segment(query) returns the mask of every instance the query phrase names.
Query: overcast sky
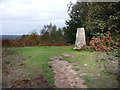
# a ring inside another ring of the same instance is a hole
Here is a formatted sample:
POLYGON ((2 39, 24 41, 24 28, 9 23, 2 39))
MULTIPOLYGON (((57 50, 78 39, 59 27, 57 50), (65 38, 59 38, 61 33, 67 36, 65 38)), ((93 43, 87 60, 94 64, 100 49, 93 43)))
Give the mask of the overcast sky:
POLYGON ((58 25, 56 26, 61 27, 65 26, 65 21, 68 17, 67 12, 68 8, 67 4, 71 1, 74 3, 77 1, 75 0, 0 0, 0 17, 2 21, 2 34, 5 35, 18 35, 27 34, 33 30, 34 29, 36 29, 38 32, 43 26, 44 25, 49 24, 51 22, 53 24, 58 25))

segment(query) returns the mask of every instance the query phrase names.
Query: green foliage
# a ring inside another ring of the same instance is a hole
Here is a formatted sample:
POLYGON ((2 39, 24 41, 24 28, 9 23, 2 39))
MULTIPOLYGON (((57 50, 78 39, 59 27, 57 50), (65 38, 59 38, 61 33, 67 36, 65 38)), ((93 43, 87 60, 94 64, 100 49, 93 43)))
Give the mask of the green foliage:
POLYGON ((71 4, 69 6, 68 14, 70 18, 70 19, 67 20, 66 23, 67 26, 64 32, 65 32, 64 35, 65 33, 65 37, 68 43, 75 43, 75 39, 76 37, 75 38, 76 34, 76 31, 78 27, 84 27, 83 22, 81 19, 81 17, 82 17, 83 21, 85 18, 84 16, 86 15, 83 15, 82 14, 81 10, 82 12, 81 8, 82 9, 88 10, 83 6, 86 6, 86 3, 84 3, 80 5, 76 4, 75 5, 71 4), (80 16, 80 15, 81 14, 83 16, 80 16))
POLYGON ((120 57, 120 48, 116 49, 112 51, 112 55, 117 56, 115 57, 120 57))
POLYGON ((51 23, 48 25, 44 25, 43 29, 41 31, 41 35, 39 35, 37 34, 39 33, 34 30, 28 34, 27 35, 23 35, 19 40, 11 40, 7 39, 2 41, 3 43, 1 44, 5 47, 11 47, 26 46, 35 46, 42 45, 42 46, 46 45, 50 46, 52 45, 56 45, 60 46, 65 45, 64 32, 64 30, 60 28, 56 28, 58 27, 56 25, 52 25, 51 23))
POLYGON ((51 23, 48 25, 44 25, 43 29, 41 31, 41 36, 42 44, 44 42, 45 43, 49 42, 50 43, 60 43, 64 42, 64 37, 62 29, 60 28, 58 28, 58 30, 56 25, 52 25, 51 23))
POLYGON ((66 60, 64 59, 66 58, 62 57, 58 60, 66 60))
POLYGON ((86 51, 93 52, 95 50, 92 50, 92 46, 88 46, 90 47, 86 47, 86 51))
POLYGON ((120 19, 120 15, 119 17, 120 11, 120 2, 113 2, 115 3, 107 2, 93 2, 89 3, 83 2, 78 2, 75 4, 70 3, 68 8, 68 12, 69 18, 66 22, 67 27, 65 31, 65 35, 66 35, 67 42, 74 43, 75 39, 76 32, 77 28, 84 27, 86 31, 86 37, 88 36, 92 36, 99 32, 103 34, 100 35, 105 35, 105 32, 108 30, 110 30, 110 33, 112 33, 112 35, 117 35, 116 31, 119 31, 120 25, 119 26, 120 19), (101 31, 104 30, 104 32, 101 31))
POLYGON ((28 46, 39 45, 40 43, 40 37, 36 31, 34 29, 31 33, 30 31, 30 34, 26 35, 24 35, 20 38, 19 42, 20 42, 25 45, 22 46, 28 46))
POLYGON ((74 70, 79 71, 80 69, 81 68, 75 67, 74 70))

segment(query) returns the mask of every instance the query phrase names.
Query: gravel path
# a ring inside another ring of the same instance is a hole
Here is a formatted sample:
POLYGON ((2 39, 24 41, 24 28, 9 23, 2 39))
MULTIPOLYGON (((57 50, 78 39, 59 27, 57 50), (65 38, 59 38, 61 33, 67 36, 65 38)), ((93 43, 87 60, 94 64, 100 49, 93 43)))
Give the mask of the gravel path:
POLYGON ((52 61, 53 59, 52 63, 52 67, 53 71, 55 74, 54 79, 55 77, 55 84, 56 88, 87 88, 87 86, 83 84, 85 82, 80 76, 77 71, 76 71, 72 69, 73 67, 73 65, 72 64, 67 62, 68 61, 62 60, 58 60, 63 56, 55 56, 50 58, 52 61))

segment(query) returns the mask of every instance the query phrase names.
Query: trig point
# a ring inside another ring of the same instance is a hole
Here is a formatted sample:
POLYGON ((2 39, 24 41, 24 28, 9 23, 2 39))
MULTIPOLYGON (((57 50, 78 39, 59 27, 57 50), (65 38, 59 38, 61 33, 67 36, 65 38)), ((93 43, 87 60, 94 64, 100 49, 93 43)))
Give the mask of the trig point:
POLYGON ((77 28, 76 39, 75 44, 75 48, 73 49, 80 49, 85 45, 86 45, 85 35, 85 31, 84 28, 77 28))

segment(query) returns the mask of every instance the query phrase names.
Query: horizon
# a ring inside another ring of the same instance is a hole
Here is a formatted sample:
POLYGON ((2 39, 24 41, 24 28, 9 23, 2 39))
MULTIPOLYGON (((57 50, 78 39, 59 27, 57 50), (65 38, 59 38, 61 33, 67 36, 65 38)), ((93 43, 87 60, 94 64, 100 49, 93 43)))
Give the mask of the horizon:
POLYGON ((44 25, 48 25, 50 23, 57 26, 57 27, 61 28, 65 26, 65 19, 66 21, 69 17, 67 12, 68 8, 67 4, 68 5, 70 1, 73 3, 76 3, 77 1, 78 0, 62 0, 58 2, 59 1, 53 0, 43 0, 45 1, 37 0, 6 0, 2 0, 0 4, 0 10, 2 13, 2 15, 0 15, 2 22, 2 35, 17 35, 30 34, 28 33, 35 29, 37 32, 41 32, 40 31, 44 25), (62 5, 62 9, 61 7, 62 5))

